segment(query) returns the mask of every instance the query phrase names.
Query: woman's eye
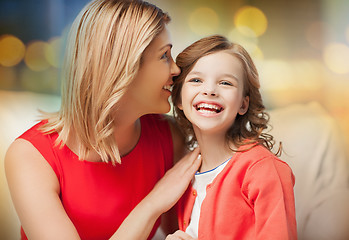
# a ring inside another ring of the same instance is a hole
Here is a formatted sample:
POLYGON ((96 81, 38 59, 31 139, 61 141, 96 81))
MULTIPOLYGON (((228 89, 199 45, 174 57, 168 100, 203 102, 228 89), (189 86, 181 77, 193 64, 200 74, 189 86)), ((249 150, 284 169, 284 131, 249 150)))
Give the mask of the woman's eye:
POLYGON ((168 59, 167 52, 165 52, 161 57, 161 59, 168 59))

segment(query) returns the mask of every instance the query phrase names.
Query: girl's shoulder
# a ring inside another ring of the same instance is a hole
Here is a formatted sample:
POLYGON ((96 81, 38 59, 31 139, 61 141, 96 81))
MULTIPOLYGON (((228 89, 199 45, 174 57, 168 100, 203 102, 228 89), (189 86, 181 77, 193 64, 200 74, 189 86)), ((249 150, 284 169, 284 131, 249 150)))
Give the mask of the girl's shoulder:
POLYGON ((247 160, 248 158, 249 163, 251 166, 255 164, 262 163, 264 164, 269 162, 271 164, 279 163, 288 167, 288 164, 282 160, 274 153, 265 147, 261 144, 249 144, 241 147, 241 150, 247 149, 246 150, 241 152, 241 154, 240 158, 246 159, 247 160))
POLYGON ((262 145, 257 145, 244 152, 241 152, 241 156, 239 160, 244 167, 241 169, 244 169, 246 180, 248 182, 253 181, 257 179, 257 182, 263 179, 280 179, 283 181, 286 179, 291 184, 289 186, 294 185, 295 179, 293 172, 290 166, 286 162, 282 160, 269 150, 262 145))

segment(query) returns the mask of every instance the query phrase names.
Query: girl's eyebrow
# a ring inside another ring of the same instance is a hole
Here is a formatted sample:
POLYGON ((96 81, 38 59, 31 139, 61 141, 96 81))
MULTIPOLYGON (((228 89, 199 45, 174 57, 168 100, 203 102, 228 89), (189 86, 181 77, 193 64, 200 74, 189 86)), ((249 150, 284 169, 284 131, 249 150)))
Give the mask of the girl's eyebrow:
POLYGON ((226 77, 234 79, 237 81, 239 80, 239 78, 233 74, 229 73, 226 73, 221 75, 222 77, 226 77))
POLYGON ((189 75, 201 75, 202 73, 198 71, 192 71, 187 74, 189 75))
MULTIPOLYGON (((219 76, 222 77, 227 77, 235 80, 238 81, 239 79, 238 77, 231 73, 225 73, 219 76)), ((202 73, 198 71, 193 71, 189 73, 188 76, 192 75, 196 75, 200 76, 202 73)))

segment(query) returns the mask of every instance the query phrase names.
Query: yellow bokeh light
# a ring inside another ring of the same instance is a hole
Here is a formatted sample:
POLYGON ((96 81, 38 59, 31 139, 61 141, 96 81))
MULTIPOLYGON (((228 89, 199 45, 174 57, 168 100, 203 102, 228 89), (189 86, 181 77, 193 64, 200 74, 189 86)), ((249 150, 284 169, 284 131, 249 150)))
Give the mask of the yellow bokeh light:
POLYGON ((325 46, 323 54, 323 59, 326 65, 329 69, 335 73, 340 74, 344 74, 349 73, 349 47, 344 44, 340 43, 331 43, 326 46, 325 46))
POLYGON ((61 60, 62 46, 62 42, 61 38, 57 37, 50 39, 49 41, 44 50, 45 50, 45 56, 48 62, 54 67, 59 68, 61 64, 61 60))
POLYGON ((252 54, 250 54, 254 61, 255 60, 262 60, 264 59, 264 55, 262 50, 257 46, 256 46, 254 50, 250 53, 252 54))
POLYGON ((295 79, 293 70, 291 66, 288 62, 280 60, 270 60, 268 61, 264 61, 262 65, 259 67, 258 72, 259 70, 260 79, 263 80, 262 87, 263 88, 269 90, 278 90, 285 89, 289 88, 294 85, 294 79, 295 79))
MULTIPOLYGON (((254 34, 252 31, 250 37, 246 37, 246 35, 244 35, 236 28, 229 32, 228 36, 229 40, 235 43, 237 43, 243 46, 246 50, 250 54, 254 53, 258 47, 257 45, 258 43, 258 39, 254 34)), ((247 29, 246 31, 248 31, 247 29)))
POLYGON ((243 34, 247 36, 251 36, 251 29, 253 32, 257 37, 263 35, 267 29, 268 23, 267 19, 264 13, 259 9, 255 7, 249 6, 244 6, 238 10, 234 17, 234 23, 238 30, 243 34))
POLYGON ((320 88, 324 81, 324 74, 323 65, 320 61, 314 60, 306 60, 288 61, 273 59, 275 60, 264 60, 259 67, 260 78, 263 79, 262 88, 269 90, 289 90, 294 89, 311 90, 315 90, 320 88))
POLYGON ((10 35, 3 35, 0 39, 0 64, 7 67, 11 67, 17 65, 23 59, 25 52, 25 46, 21 40, 14 36, 10 35))
POLYGON ((45 42, 41 41, 35 41, 28 45, 24 60, 25 60, 25 62, 28 67, 29 68, 34 71, 43 71, 49 68, 50 65, 46 58, 45 53, 45 49, 49 48, 49 44, 45 42))
POLYGON ((204 36, 212 34, 217 33, 219 25, 219 18, 217 14, 213 9, 206 7, 201 7, 192 12, 192 13, 189 18, 189 25, 192 31, 197 34, 201 36, 204 36))

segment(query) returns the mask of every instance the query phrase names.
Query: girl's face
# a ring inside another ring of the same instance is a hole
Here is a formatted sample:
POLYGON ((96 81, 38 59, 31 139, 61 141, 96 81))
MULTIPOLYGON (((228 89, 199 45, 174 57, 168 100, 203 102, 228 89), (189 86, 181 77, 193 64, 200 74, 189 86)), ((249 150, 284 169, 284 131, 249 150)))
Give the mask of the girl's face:
POLYGON ((132 106, 140 111, 142 115, 150 113, 167 113, 170 109, 170 105, 168 99, 171 94, 170 89, 173 83, 172 78, 180 73, 180 70, 173 60, 171 54, 172 43, 171 42, 169 33, 167 28, 165 27, 163 31, 156 37, 146 49, 143 54, 142 64, 136 77, 132 83, 130 89, 127 99, 127 104, 132 103, 132 106))
POLYGON ((186 77, 183 84, 181 94, 181 104, 177 105, 183 111, 187 118, 193 125, 195 131, 223 134, 225 135, 226 132, 234 122, 237 114, 243 114, 247 111, 249 103, 249 98, 243 96, 243 67, 239 60, 234 56, 224 51, 220 51, 200 58, 186 77))

